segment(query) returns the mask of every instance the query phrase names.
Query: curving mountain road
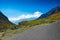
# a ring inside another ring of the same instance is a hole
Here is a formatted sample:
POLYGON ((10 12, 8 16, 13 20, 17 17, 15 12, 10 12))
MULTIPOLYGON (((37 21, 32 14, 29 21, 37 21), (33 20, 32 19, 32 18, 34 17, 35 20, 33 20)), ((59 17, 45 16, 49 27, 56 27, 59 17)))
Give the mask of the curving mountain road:
POLYGON ((37 28, 32 29, 28 31, 23 32, 21 35, 17 35, 17 36, 11 39, 12 40, 60 40, 60 21, 50 24, 46 24, 41 26, 37 28))

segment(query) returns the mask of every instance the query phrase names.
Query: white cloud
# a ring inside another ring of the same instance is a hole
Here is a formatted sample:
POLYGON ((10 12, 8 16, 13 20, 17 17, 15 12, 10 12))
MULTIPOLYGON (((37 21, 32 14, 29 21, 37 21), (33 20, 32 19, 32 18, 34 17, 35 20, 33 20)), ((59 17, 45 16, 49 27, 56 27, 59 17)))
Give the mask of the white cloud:
POLYGON ((31 18, 37 18, 42 15, 42 13, 38 11, 36 12, 33 13, 35 14, 27 14, 21 15, 17 17, 10 18, 8 19, 12 22, 22 19, 31 18))

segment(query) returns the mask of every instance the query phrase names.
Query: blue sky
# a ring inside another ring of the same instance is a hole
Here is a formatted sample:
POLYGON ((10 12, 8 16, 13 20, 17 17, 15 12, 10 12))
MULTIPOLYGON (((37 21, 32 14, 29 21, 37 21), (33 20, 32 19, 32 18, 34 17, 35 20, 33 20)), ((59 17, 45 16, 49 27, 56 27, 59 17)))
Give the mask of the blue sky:
POLYGON ((3 13, 4 14, 9 18, 16 17, 26 14, 33 14, 38 11, 42 13, 46 13, 47 12, 53 8, 57 6, 60 6, 60 1, 58 0, 0 0, 0 9, 3 13))

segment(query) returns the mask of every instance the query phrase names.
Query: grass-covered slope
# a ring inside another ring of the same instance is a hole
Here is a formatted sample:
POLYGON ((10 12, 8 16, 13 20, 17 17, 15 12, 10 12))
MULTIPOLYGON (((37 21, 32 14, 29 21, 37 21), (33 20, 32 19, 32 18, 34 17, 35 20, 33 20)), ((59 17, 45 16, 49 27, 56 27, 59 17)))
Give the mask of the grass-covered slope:
POLYGON ((56 13, 44 19, 47 20, 60 20, 60 12, 59 12, 57 13, 56 13))

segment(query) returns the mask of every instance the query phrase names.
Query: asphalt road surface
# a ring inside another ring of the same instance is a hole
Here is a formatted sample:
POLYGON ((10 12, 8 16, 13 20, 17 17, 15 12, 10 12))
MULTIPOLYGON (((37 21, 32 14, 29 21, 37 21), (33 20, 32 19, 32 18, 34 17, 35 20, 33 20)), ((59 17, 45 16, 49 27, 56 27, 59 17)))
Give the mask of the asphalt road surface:
POLYGON ((50 24, 46 24, 41 26, 37 28, 32 29, 28 31, 24 32, 20 35, 18 35, 11 39, 12 40, 60 40, 60 21, 50 24))

